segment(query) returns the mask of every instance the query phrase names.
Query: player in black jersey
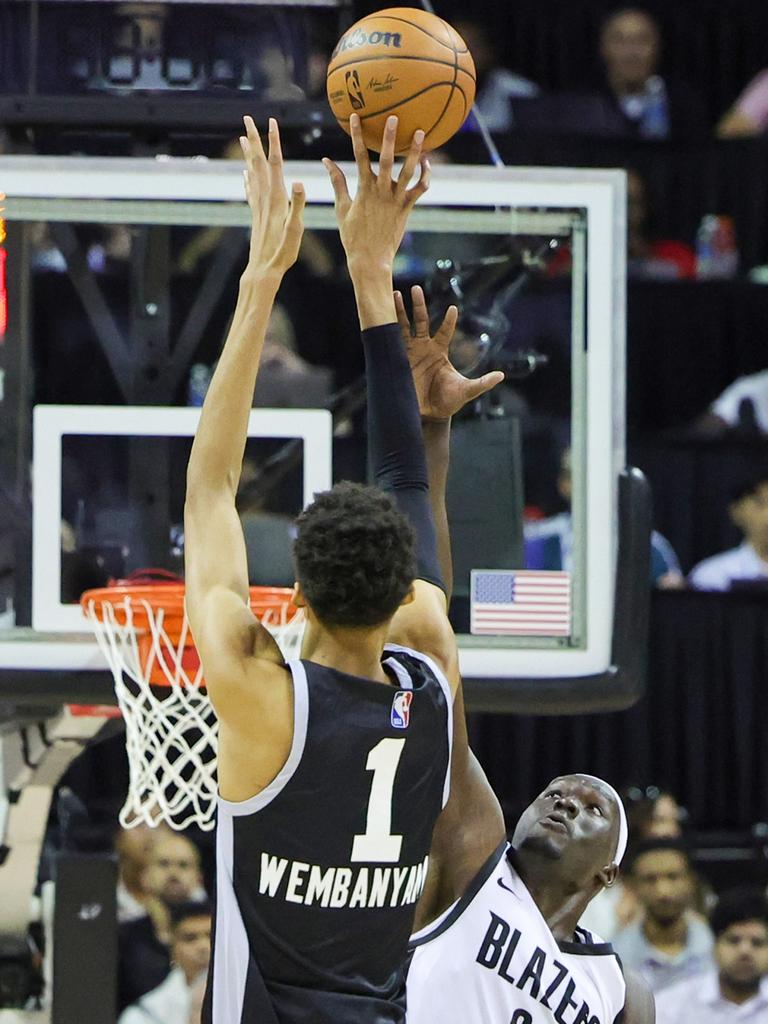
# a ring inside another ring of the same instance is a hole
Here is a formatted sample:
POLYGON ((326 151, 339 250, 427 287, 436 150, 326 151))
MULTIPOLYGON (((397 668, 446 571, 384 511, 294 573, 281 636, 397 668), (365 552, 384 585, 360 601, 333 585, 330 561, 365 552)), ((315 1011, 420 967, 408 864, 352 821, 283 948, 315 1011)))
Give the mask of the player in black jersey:
MULTIPOLYGON (((296 259, 302 234, 303 188, 294 184, 290 202, 286 194, 277 124, 270 121, 268 157, 250 118, 245 123, 246 190, 252 213, 250 254, 226 344, 205 401, 188 468, 185 512, 187 609, 219 724, 219 798, 216 905, 212 966, 204 1011, 207 1024, 400 1024, 404 1019, 404 958, 416 903, 424 886, 432 827, 448 796, 453 695, 458 685, 457 648, 447 619, 417 403, 392 295, 392 263, 413 205, 427 187, 430 168, 420 159, 424 133, 417 133, 398 179, 392 180, 396 118, 386 122, 378 176, 371 168, 357 117, 350 126, 360 181, 353 201, 339 168, 327 161, 361 324, 368 380, 370 456, 379 489, 344 484, 317 498, 297 521, 295 602, 306 610, 307 625, 301 660, 286 665, 274 641, 249 612, 245 550, 235 500, 253 391, 269 315, 283 275, 296 259)), ((498 377, 463 383, 467 399, 488 389, 498 377)))

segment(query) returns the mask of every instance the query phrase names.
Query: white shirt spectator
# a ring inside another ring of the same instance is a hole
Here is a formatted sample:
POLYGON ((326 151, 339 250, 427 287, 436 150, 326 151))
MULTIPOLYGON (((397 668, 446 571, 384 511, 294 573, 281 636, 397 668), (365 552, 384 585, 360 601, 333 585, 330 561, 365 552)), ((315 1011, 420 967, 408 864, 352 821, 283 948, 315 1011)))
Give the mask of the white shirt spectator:
POLYGON ((716 591, 730 590, 732 580, 765 579, 768 583, 768 563, 763 560, 746 540, 738 547, 706 559, 701 562, 692 569, 687 580, 694 589, 716 591))
POLYGON ((768 978, 764 978, 757 995, 745 1003, 737 1004, 724 999, 721 994, 717 971, 701 974, 670 987, 656 996, 656 1024, 731 1024, 764 1024, 768 1019, 768 978))
MULTIPOLYGON (((685 978, 700 974, 712 965, 713 938, 709 927, 700 919, 689 915, 685 947, 677 954, 666 953, 651 944, 645 936, 642 920, 634 922, 623 929, 612 939, 612 945, 623 964, 641 975, 655 994, 680 982, 685 978)), ((691 1024, 702 1024, 697 1020, 691 1018, 691 1024)))
POLYGON ((140 902, 130 893, 122 880, 119 880, 117 887, 117 918, 119 923, 137 920, 146 915, 147 911, 146 906, 140 902))
POLYGON ((128 1007, 119 1017, 118 1024, 188 1024, 191 1006, 191 989, 186 980, 184 973, 180 968, 175 968, 160 985, 144 996, 136 1003, 128 1007))
POLYGON ((740 377, 723 392, 710 407, 710 411, 730 426, 736 426, 739 421, 739 411, 741 403, 746 399, 752 400, 757 424, 761 432, 768 433, 768 370, 757 373, 740 377))

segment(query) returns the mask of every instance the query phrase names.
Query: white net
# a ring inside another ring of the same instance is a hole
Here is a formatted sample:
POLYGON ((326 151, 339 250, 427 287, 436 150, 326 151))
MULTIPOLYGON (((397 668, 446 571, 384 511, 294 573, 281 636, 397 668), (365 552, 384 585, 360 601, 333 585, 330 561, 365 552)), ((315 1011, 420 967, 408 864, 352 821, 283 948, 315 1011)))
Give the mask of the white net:
MULTIPOLYGON (((202 685, 202 670, 193 649, 185 615, 178 639, 172 638, 164 628, 164 611, 143 598, 124 597, 116 602, 91 600, 85 608, 99 645, 112 670, 117 699, 125 724, 127 753, 129 764, 129 791, 119 819, 126 829, 144 823, 154 827, 162 822, 180 831, 193 824, 208 832, 215 825, 217 729, 216 716, 202 685), (147 618, 148 630, 136 628, 135 618, 147 618)), ((299 655, 304 626, 301 612, 289 620, 287 606, 281 612, 269 611, 260 616, 262 623, 273 633, 287 661, 299 655)))

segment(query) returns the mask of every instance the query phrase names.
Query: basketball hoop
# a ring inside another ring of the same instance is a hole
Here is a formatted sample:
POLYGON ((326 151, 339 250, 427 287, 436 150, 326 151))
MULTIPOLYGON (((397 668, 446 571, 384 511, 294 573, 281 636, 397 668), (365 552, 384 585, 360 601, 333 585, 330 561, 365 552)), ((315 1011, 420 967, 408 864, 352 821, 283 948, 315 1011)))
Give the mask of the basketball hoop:
MULTIPOLYGON (((217 790, 216 779, 217 721, 205 689, 202 669, 184 609, 184 584, 168 572, 152 570, 83 594, 80 603, 93 628, 98 644, 112 671, 117 701, 126 726, 126 746, 129 764, 129 791, 119 819, 126 829, 144 823, 153 827, 162 822, 179 831, 194 823, 205 831, 213 829, 217 790)), ((250 608, 276 639, 286 660, 298 656, 303 632, 303 615, 290 601, 291 589, 253 586, 250 591, 250 608)))

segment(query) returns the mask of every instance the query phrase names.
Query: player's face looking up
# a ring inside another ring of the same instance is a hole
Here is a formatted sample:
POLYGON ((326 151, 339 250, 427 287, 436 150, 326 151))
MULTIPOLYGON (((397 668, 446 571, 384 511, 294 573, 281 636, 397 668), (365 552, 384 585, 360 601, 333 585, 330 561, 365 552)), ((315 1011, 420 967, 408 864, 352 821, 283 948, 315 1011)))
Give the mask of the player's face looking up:
POLYGON ((527 851, 549 858, 558 865, 558 874, 586 888, 594 882, 600 885, 610 884, 615 876, 614 862, 620 827, 619 813, 613 797, 596 784, 575 775, 555 779, 523 813, 513 834, 512 845, 523 857, 527 851))
POLYGON ((649 917, 660 924, 669 925, 682 916, 693 903, 693 881, 688 861, 684 853, 677 850, 658 849, 642 853, 635 859, 629 878, 639 900, 649 917))

